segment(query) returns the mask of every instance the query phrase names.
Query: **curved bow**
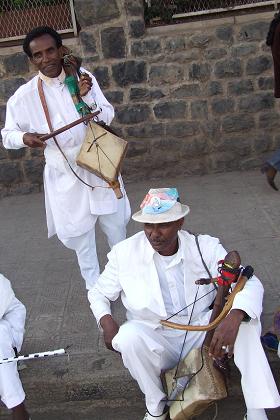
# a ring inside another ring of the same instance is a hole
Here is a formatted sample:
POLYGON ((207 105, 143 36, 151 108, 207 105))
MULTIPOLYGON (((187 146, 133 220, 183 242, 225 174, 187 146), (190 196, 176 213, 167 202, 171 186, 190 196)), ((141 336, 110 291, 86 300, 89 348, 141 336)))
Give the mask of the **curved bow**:
POLYGON ((210 331, 216 328, 219 323, 224 319, 231 309, 233 304, 234 299, 237 293, 243 289, 247 281, 253 274, 254 269, 250 266, 246 266, 238 280, 235 287, 231 293, 228 297, 223 309, 219 316, 212 322, 207 325, 203 326, 197 325, 199 326, 193 325, 186 325, 175 323, 165 320, 160 321, 162 325, 170 328, 188 331, 210 331))

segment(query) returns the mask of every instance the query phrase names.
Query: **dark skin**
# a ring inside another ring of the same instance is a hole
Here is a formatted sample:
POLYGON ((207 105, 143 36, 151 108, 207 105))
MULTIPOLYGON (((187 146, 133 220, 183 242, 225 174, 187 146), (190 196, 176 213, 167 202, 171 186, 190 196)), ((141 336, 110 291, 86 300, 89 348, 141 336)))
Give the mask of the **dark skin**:
POLYGON ((29 420, 29 415, 25 407, 24 403, 21 403, 21 404, 13 408, 12 411, 13 420, 29 420))
MULTIPOLYGON (((30 61, 38 71, 50 78, 55 78, 59 76, 62 70, 63 47, 57 47, 55 39, 50 34, 45 34, 32 40, 29 45, 31 53, 30 61)), ((46 146, 40 137, 44 135, 40 133, 25 133, 23 136, 23 141, 26 146, 33 148, 43 148, 46 146)), ((81 96, 85 96, 90 90, 92 86, 92 82, 91 77, 87 74, 82 74, 79 81, 79 87, 81 96)))
MULTIPOLYGON (((147 238, 153 249, 161 255, 166 256, 174 255, 178 250, 178 231, 182 228, 184 221, 184 217, 174 222, 153 224, 149 223, 144 224, 144 231, 147 238)), ((219 325, 216 329, 211 342, 209 350, 210 355, 214 358, 220 358, 226 353, 222 346, 228 346, 229 356, 232 356, 234 345, 239 328, 245 314, 242 310, 233 309, 223 321, 219 325)), ((104 332, 104 341, 107 348, 113 351, 112 342, 113 338, 118 332, 119 326, 111 315, 106 315, 101 318, 100 323, 104 332)))

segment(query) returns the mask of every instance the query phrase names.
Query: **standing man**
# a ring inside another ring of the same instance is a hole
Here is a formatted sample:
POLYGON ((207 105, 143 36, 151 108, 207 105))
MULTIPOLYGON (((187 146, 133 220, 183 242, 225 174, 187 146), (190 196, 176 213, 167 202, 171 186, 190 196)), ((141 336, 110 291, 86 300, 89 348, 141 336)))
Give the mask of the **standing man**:
MULTIPOLYGON (((10 283, 1 273, 0 276, 0 359, 14 357, 15 353, 14 349, 20 351, 23 339, 26 311, 24 306, 15 296, 10 283)), ((12 410, 13 420, 29 420, 29 416, 24 404, 25 396, 19 376, 16 362, 0 364, 0 398, 7 408, 12 410)))
MULTIPOLYGON (((218 261, 223 260, 227 253, 217 238, 203 235, 196 236, 182 229, 184 218, 189 212, 189 207, 180 203, 176 188, 151 189, 141 204, 141 210, 133 215, 134 220, 144 224, 144 230, 114 246, 108 256, 109 261, 95 286, 88 294, 92 310, 98 323, 102 327, 107 348, 120 352, 124 363, 144 394, 147 408, 144 420, 164 420, 167 416, 167 398, 160 379, 161 372, 172 368, 194 348, 200 348, 204 341, 205 331, 191 331, 187 334, 183 331, 170 329, 161 325, 159 321, 176 314, 175 322, 182 324, 207 325, 211 315, 209 308, 213 300, 215 289, 211 285, 199 286, 194 283, 197 279, 209 277, 205 264, 213 278, 218 276, 218 261), (115 301, 120 295, 127 312, 127 321, 120 327, 111 315, 110 301, 115 301), (204 260, 205 266, 202 261, 201 254, 204 260)), ((280 406, 280 397, 260 341, 260 318, 262 307, 263 288, 259 280, 254 275, 245 285, 244 289, 236 294, 231 311, 216 328, 209 350, 212 357, 222 358, 227 350, 231 356, 234 352, 234 360, 241 373, 241 384, 247 408, 246 420, 267 420, 264 408, 271 408, 280 406)))
MULTIPOLYGON (((63 49, 61 37, 56 31, 49 27, 39 27, 32 30, 26 37, 22 47, 32 63, 38 71, 37 75, 27 83, 19 88, 8 101, 5 127, 2 131, 3 145, 9 149, 18 149, 23 147, 44 148, 44 152, 46 163, 44 170, 44 179, 45 201, 48 232, 49 237, 56 234, 63 244, 68 248, 75 250, 82 275, 88 289, 93 286, 99 275, 99 265, 96 251, 95 230, 95 224, 98 218, 102 230, 106 235, 110 247, 126 238, 126 225, 130 217, 130 205, 122 184, 122 190, 124 195, 123 199, 117 199, 112 189, 108 188, 108 184, 89 172, 77 166, 75 160, 86 134, 86 128, 85 124, 80 124, 56 136, 57 140, 68 160, 78 176, 88 184, 97 187, 93 189, 83 183, 73 174, 56 145, 53 139, 43 142, 40 137, 49 131, 47 122, 40 99, 38 91, 38 79, 42 80, 43 90, 53 128, 55 130, 68 124, 80 117, 67 87, 64 83, 65 77, 62 61, 63 49)), ((80 95, 85 103, 94 110, 101 110, 97 118, 109 125, 114 117, 114 111, 112 106, 105 98, 94 76, 86 70, 81 69, 82 75, 79 80, 80 95)))

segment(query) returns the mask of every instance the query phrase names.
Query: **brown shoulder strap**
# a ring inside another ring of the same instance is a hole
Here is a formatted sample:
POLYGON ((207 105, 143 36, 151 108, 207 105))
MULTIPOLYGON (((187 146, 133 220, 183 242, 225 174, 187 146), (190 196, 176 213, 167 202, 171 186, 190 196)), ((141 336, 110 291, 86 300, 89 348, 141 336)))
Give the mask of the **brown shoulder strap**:
MULTIPOLYGON (((201 249, 199 243, 198 236, 200 235, 196 234, 195 235, 195 239, 196 243, 201 259, 202 262, 205 269, 209 276, 209 278, 213 279, 212 278, 212 276, 208 268, 202 255, 201 249)), ((217 289, 217 287, 215 283, 213 283, 215 288, 217 289)))
MULTIPOLYGON (((39 76, 38 81, 38 89, 39 95, 41 102, 46 118, 49 128, 50 132, 54 131, 53 130, 52 124, 51 122, 49 113, 44 92, 42 80, 39 76)), ((84 181, 75 171, 72 167, 67 157, 60 146, 55 136, 53 136, 54 141, 57 147, 62 155, 66 161, 71 171, 79 181, 80 181, 87 186, 93 189, 96 187, 94 186, 93 186, 84 181)))

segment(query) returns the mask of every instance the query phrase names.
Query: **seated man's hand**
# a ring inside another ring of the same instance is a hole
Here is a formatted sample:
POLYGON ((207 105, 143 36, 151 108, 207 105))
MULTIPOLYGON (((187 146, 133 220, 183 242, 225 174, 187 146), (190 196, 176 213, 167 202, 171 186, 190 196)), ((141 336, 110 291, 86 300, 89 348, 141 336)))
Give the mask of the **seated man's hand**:
POLYGON ((234 345, 240 325, 243 319, 246 314, 244 311, 237 309, 233 309, 219 325, 216 329, 211 342, 209 350, 209 355, 215 358, 222 358, 227 350, 228 353, 229 358, 233 355, 233 351, 234 345))
POLYGON ((45 147, 45 143, 41 140, 41 138, 43 135, 44 134, 32 133, 25 133, 23 136, 23 143, 29 147, 34 148, 45 147))
POLYGON ((91 89, 92 85, 92 80, 91 78, 87 73, 83 73, 80 78, 79 82, 78 82, 80 94, 82 97, 86 95, 91 89))
POLYGON ((109 350, 115 351, 113 347, 112 346, 112 341, 115 336, 118 332, 119 328, 119 326, 116 322, 112 317, 111 315, 106 315, 101 318, 100 323, 101 326, 103 330, 104 342, 106 346, 109 350))

